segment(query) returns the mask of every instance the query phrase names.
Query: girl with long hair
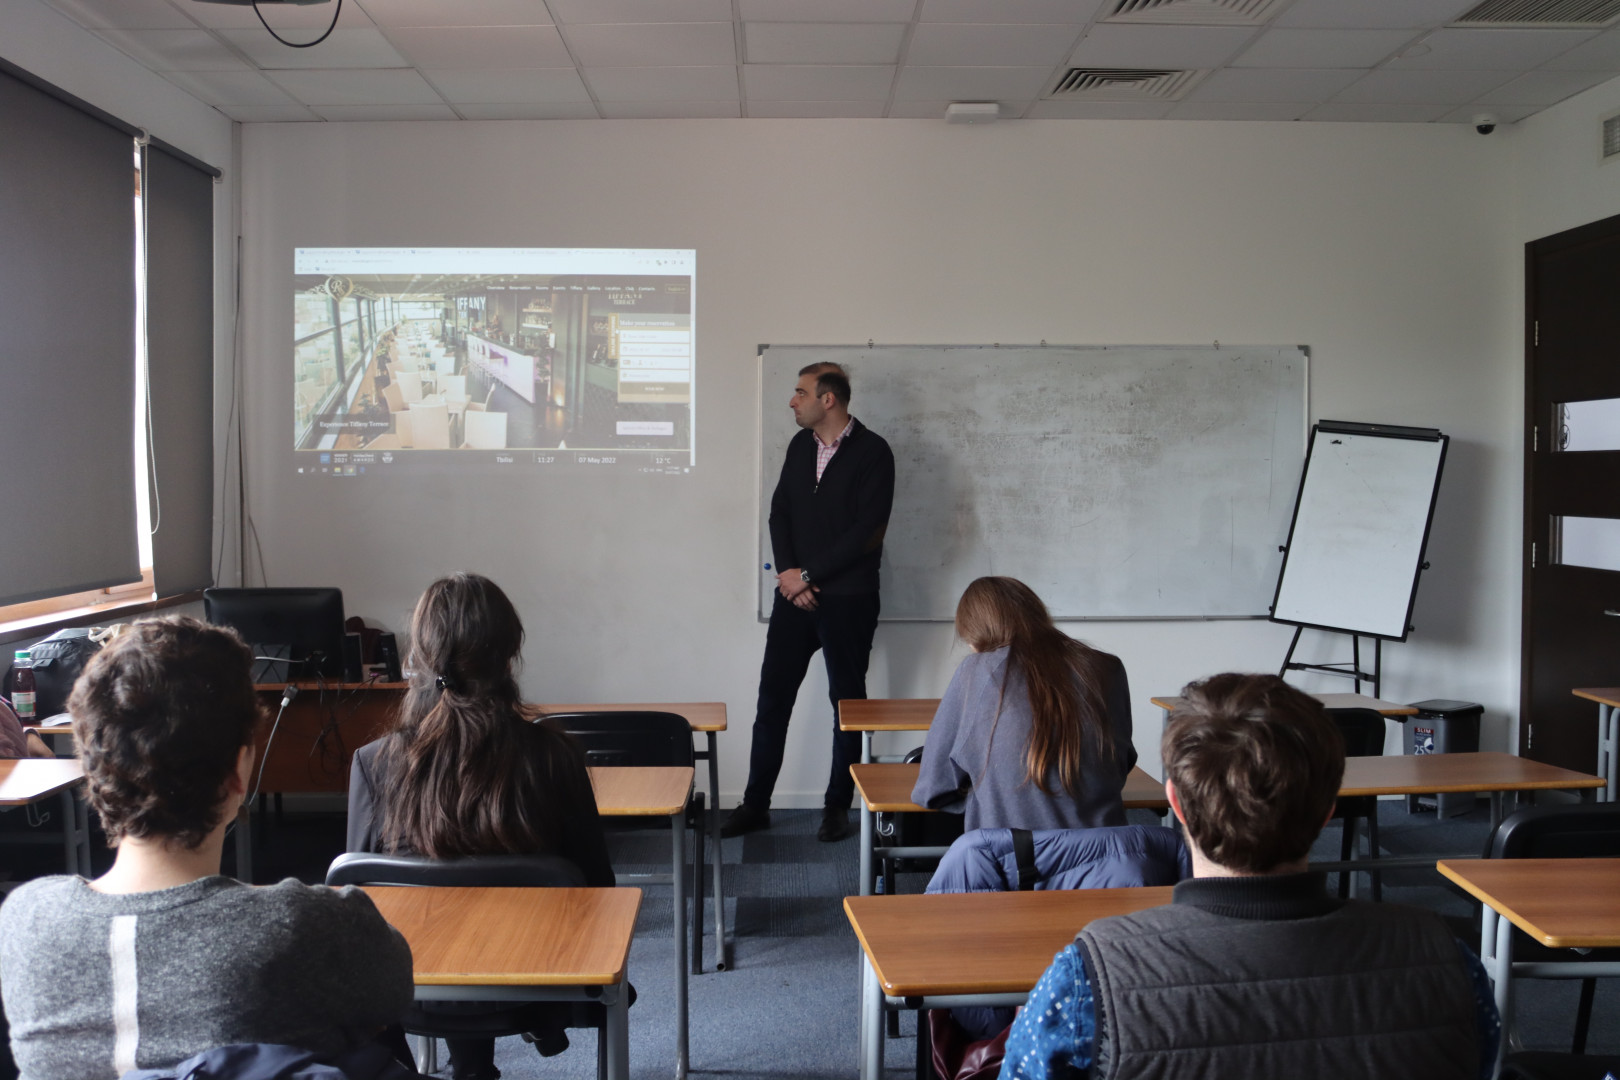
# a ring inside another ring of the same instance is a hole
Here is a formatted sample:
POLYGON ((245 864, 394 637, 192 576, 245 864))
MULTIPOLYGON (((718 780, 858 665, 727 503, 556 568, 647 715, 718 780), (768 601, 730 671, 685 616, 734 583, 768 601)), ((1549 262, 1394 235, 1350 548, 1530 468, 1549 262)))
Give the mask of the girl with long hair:
POLYGON ((1081 828, 1127 824, 1120 791, 1135 762, 1127 677, 1121 660, 1067 636, 1055 626, 1043 602, 1026 584, 1009 577, 982 577, 968 585, 954 616, 957 635, 973 652, 959 666, 932 722, 912 800, 922 806, 965 814, 964 828, 1081 828))
MULTIPOLYGON (((532 720, 521 699, 515 674, 524 637, 522 622, 506 594, 488 578, 461 572, 432 582, 415 606, 410 629, 410 684, 394 729, 354 754, 349 787, 348 850, 413 854, 439 859, 485 854, 555 854, 571 860, 582 872, 589 887, 612 887, 615 879, 583 754, 565 735, 532 720)), ((493 1065, 493 1038, 447 1039, 454 1080, 482 1080, 499 1075, 493 1065)), ((556 1052, 566 1045, 559 1023, 538 1042, 542 1053, 556 1052)))

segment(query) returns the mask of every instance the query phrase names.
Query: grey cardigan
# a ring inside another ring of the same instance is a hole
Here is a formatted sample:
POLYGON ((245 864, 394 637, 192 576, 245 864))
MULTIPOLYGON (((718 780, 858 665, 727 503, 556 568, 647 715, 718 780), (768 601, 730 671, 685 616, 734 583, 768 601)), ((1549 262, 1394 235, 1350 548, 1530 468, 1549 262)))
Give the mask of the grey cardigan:
POLYGON ((1027 779, 1024 758, 1033 723, 1023 676, 1009 671, 1007 648, 967 656, 954 675, 929 730, 913 801, 934 809, 965 814, 964 828, 1070 829, 1127 824, 1120 791, 1135 762, 1127 676, 1119 658, 1104 654, 1110 675, 1102 691, 1114 740, 1113 760, 1085 762, 1079 800, 1067 795, 1054 772, 1047 779, 1048 795, 1027 779))

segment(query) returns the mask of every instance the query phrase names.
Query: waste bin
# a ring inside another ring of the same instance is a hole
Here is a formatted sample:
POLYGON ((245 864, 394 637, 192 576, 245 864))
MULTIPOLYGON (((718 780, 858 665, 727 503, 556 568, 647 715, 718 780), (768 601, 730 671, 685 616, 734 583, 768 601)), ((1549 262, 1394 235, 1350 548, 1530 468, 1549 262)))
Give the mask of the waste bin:
MULTIPOLYGON (((1432 699, 1411 704, 1419 711, 1414 715, 1400 717, 1405 728, 1404 749, 1405 754, 1431 754, 1478 751, 1480 724, 1484 708, 1482 704, 1448 699, 1432 699)), ((1471 793, 1443 793, 1436 795, 1408 795, 1408 812, 1435 807, 1439 820, 1466 813, 1473 809, 1477 796, 1471 793)))

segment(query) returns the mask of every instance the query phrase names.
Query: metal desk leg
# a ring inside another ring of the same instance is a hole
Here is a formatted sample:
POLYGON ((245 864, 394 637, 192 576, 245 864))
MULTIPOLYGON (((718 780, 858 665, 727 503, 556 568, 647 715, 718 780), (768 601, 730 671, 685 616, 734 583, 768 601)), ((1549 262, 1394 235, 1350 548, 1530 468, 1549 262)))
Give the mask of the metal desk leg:
MULTIPOLYGON (((715 732, 706 732, 710 803, 710 838, 713 855, 713 897, 715 908, 715 934, 716 970, 726 970, 731 964, 725 929, 725 895, 723 885, 723 866, 720 809, 718 793, 717 737, 715 732)), ((702 913, 698 911, 695 918, 701 923, 702 913)))
POLYGON ((884 1042, 883 1020, 884 998, 875 970, 862 951, 863 976, 860 1031, 861 1060, 860 1067, 861 1080, 880 1080, 883 1072, 884 1042))
POLYGON ((1617 756, 1620 752, 1620 709, 1599 703, 1598 759, 1597 771, 1607 782, 1600 801, 1617 802, 1617 784, 1620 780, 1620 770, 1617 766, 1617 756))
POLYGON ((862 734, 862 746, 861 763, 871 763, 873 759, 872 754, 873 732, 865 730, 862 734))
POLYGON ((610 988, 603 996, 606 1013, 606 1070, 609 1080, 629 1080, 630 1074, 628 1059, 628 994, 625 989, 627 982, 610 988))
POLYGON ((1501 1031, 1495 1069, 1499 1073, 1504 1059, 1512 1027, 1512 938, 1513 926, 1510 920, 1498 916, 1496 912, 1486 906, 1483 933, 1489 933, 1492 928, 1495 932, 1494 957, 1492 968, 1496 1004, 1501 1021, 1501 1031))
POLYGON ((860 810, 859 895, 872 895, 873 878, 874 822, 874 814, 863 797, 860 810))
POLYGON ((684 884, 685 840, 685 817, 684 808, 671 816, 672 851, 672 882, 673 890, 677 1024, 677 1049, 676 1080, 685 1080, 688 1069, 688 993, 686 904, 687 900, 684 884))

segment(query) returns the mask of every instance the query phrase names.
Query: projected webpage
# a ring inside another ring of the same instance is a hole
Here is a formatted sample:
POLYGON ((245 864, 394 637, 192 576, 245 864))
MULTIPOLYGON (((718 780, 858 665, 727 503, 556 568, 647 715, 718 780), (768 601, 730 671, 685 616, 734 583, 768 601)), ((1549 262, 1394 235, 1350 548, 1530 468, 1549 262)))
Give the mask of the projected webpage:
POLYGON ((296 248, 294 262, 293 443, 300 475, 357 476, 400 471, 451 471, 472 466, 509 467, 603 466, 680 474, 695 465, 695 250, 654 249, 378 248, 296 248))

